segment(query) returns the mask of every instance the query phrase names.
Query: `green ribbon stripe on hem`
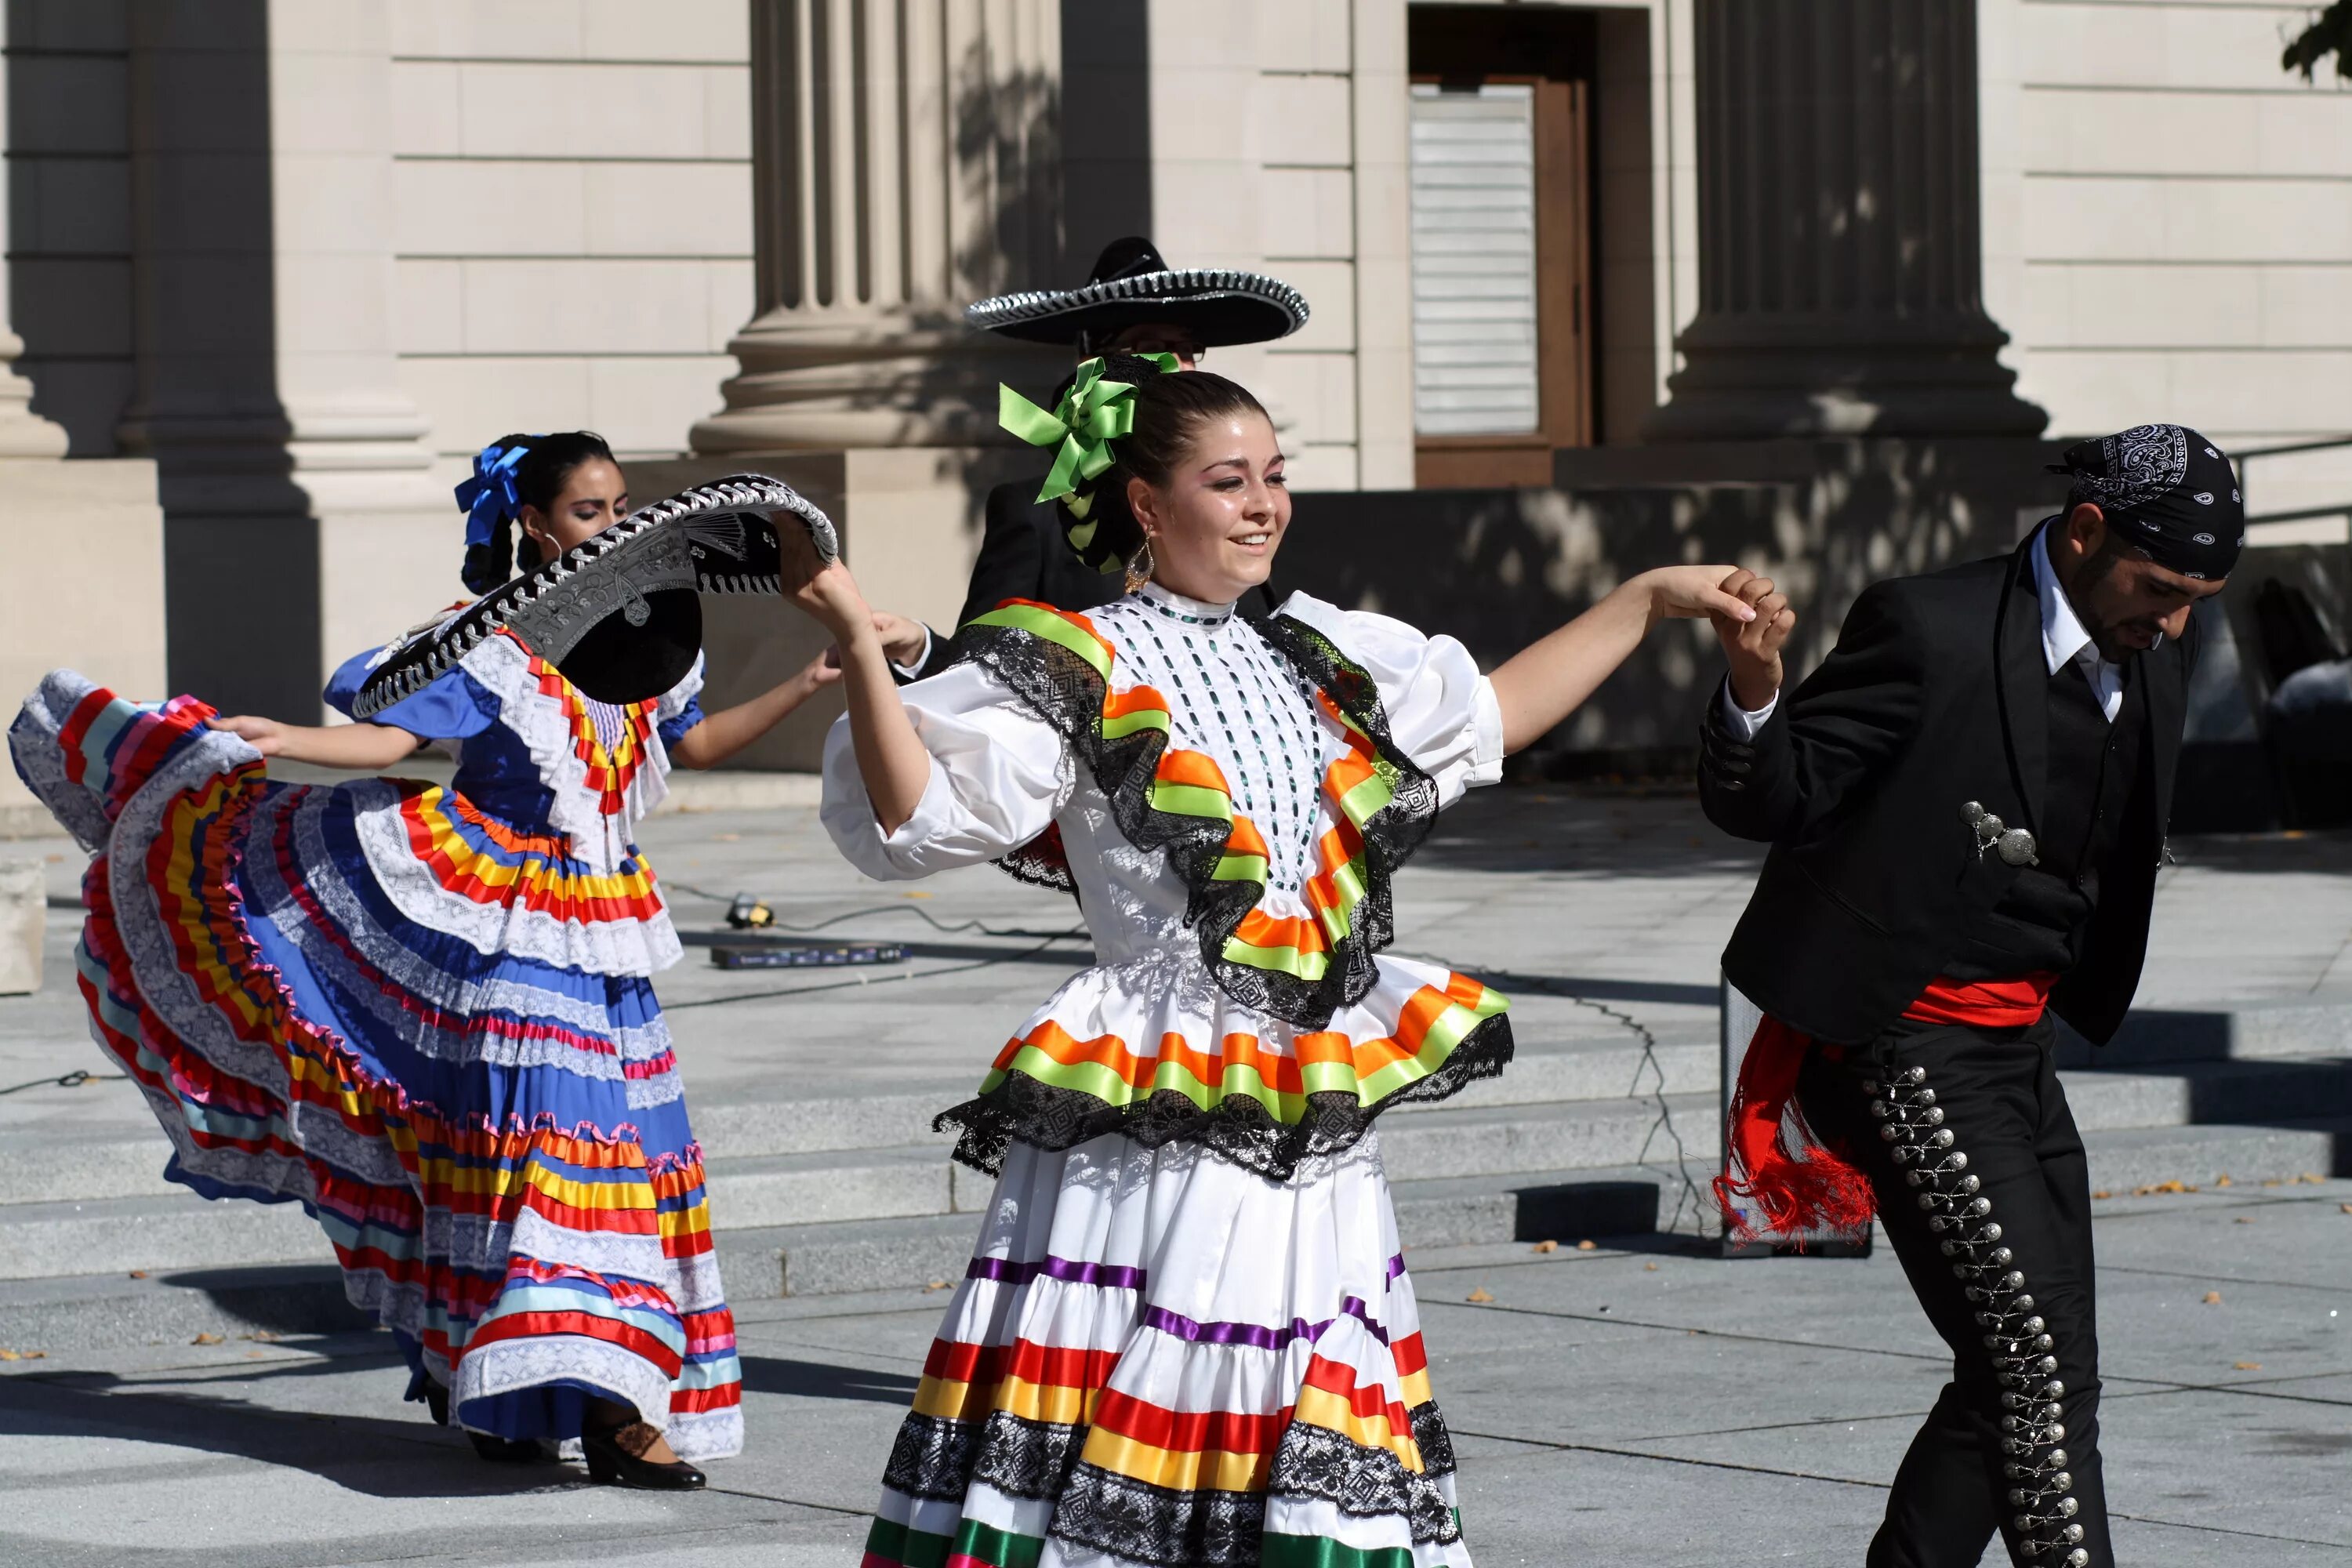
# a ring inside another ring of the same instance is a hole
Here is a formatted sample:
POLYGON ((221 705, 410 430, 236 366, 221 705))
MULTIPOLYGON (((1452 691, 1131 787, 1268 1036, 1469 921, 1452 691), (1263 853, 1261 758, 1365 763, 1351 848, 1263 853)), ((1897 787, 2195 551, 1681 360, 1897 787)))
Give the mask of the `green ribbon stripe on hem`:
POLYGON ((952 1556, 965 1557, 992 1568, 1033 1568, 1042 1558, 1044 1540, 1003 1531, 975 1521, 963 1521, 954 1539, 876 1518, 865 1547, 867 1561, 898 1565, 902 1568, 943 1568, 952 1556))
POLYGON ((1258 1559, 1259 1568, 1415 1568, 1412 1549, 1399 1547, 1370 1549, 1356 1548, 1328 1538, 1270 1533, 1262 1535, 1258 1559))

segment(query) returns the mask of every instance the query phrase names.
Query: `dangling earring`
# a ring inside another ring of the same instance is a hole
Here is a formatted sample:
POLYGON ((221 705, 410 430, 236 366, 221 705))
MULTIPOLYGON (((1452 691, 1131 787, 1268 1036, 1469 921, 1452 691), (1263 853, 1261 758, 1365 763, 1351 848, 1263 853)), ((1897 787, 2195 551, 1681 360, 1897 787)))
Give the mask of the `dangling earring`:
POLYGON ((1152 550, 1150 537, 1147 534, 1143 542, 1127 562, 1125 572, 1125 591, 1129 594, 1136 593, 1151 579, 1156 569, 1156 561, 1152 550))

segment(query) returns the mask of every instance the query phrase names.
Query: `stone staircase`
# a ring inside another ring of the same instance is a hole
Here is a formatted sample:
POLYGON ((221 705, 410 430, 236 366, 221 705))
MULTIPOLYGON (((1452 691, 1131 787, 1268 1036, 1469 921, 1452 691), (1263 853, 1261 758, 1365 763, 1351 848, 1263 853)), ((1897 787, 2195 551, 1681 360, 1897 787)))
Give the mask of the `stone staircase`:
MULTIPOLYGON (((1559 997, 1518 999, 1519 1056, 1508 1072, 1438 1106, 1401 1108, 1382 1121, 1381 1135, 1402 1235, 1412 1248, 1712 1227, 1701 1198, 1719 1152, 1717 1040, 1696 1009, 1658 1031, 1649 1056, 1634 1032, 1559 997)), ((0 1140, 0 1347, 67 1351, 214 1332, 352 1327, 318 1229, 297 1206, 204 1202, 162 1180, 164 1145, 153 1128, 112 1123, 65 1131, 17 1128, 0 1140)), ((929 1118, 970 1091, 969 1080, 831 1098, 767 1099, 735 1085, 696 1096, 695 1119, 708 1155, 716 1236, 733 1300, 928 1285, 961 1277, 990 1181, 950 1162, 929 1118)), ((2090 1146, 2094 1187, 2114 1191, 2168 1181, 2248 1183, 2352 1171, 2352 1007, 2313 1006, 2137 1015, 2117 1042, 2095 1058, 2077 1041, 2067 1049, 2069 1096, 2090 1146)))

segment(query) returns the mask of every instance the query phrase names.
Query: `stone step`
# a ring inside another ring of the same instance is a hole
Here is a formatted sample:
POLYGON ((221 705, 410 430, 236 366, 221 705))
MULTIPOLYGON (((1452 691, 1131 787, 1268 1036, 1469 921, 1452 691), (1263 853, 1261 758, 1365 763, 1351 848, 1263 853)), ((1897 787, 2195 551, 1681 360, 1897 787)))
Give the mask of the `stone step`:
MULTIPOLYGON (((182 1198, 0 1209, 0 1260, 33 1258, 49 1267, 0 1279, 0 1348, 58 1353, 224 1334, 329 1332, 365 1325, 344 1302, 322 1238, 299 1209, 182 1198), (106 1251, 136 1242, 151 1277, 133 1281, 106 1251), (44 1240, 18 1231, 25 1220, 72 1228, 44 1240)), ((1639 1232, 1645 1225, 1712 1234, 1671 1163, 1654 1166, 1539 1170, 1511 1175, 1394 1181, 1400 1234, 1409 1250, 1552 1239, 1561 1242, 1639 1232)), ((970 1212, 721 1230, 717 1238, 731 1300, 913 1287, 961 1279, 978 1227, 978 1215, 970 1212)), ((2310 1173, 2352 1175, 2352 1118, 2334 1117, 2274 1123, 2116 1130, 2085 1134, 2093 1188, 2116 1192, 2173 1181, 2208 1188, 2223 1174, 2241 1186, 2310 1173)), ((1689 1177, 1703 1195, 1708 1162, 1693 1159, 1689 1177)))
MULTIPOLYGON (((1519 1240, 1559 1239, 1566 1243, 1599 1236, 1645 1234, 1658 1227, 1662 1186, 1680 1187, 1667 1168, 1622 1167, 1594 1170, 1529 1173, 1509 1177, 1395 1182, 1391 1188, 1401 1241, 1409 1249, 1519 1240)), ((963 1277, 979 1229, 978 1213, 885 1221, 787 1226, 719 1234, 722 1272, 733 1300, 782 1294, 803 1296, 952 1283, 963 1277)))
MULTIPOLYGON (((978 1176, 945 1159, 950 1141, 927 1128, 943 1095, 913 1091, 867 1101, 819 1102, 812 1114, 786 1103, 722 1100, 708 1147, 716 1226, 735 1230, 970 1211, 984 1193, 978 1176), (840 1137, 912 1134, 898 1144, 742 1155, 726 1152, 830 1128, 840 1137)), ((1654 1099, 1622 1094, 1633 1056, 1596 1048, 1536 1050, 1505 1075, 1439 1105, 1401 1107, 1382 1121, 1390 1171, 1401 1181, 1607 1166, 1674 1157, 1654 1099), (1617 1088, 1616 1095, 1529 1101, 1494 1092, 1516 1084, 1545 1089, 1617 1088)), ((21 1257, 0 1255, 0 1279, 34 1277, 50 1268, 25 1260, 74 1246, 70 1215, 89 1205, 128 1204, 101 1211, 90 1241, 130 1267, 188 1267, 217 1255, 165 1235, 175 1201, 200 1216, 206 1207, 162 1176, 168 1152, 158 1133, 113 1138, 16 1134, 0 1144, 0 1221, 16 1224, 21 1257), (151 1212, 133 1198, 166 1205, 151 1212)), ((2352 1115, 2352 1063, 2333 1059, 2179 1061, 2158 1070, 2069 1072, 2064 1076, 2077 1123, 2085 1132, 2352 1115)), ((236 1258, 304 1258, 305 1226, 257 1206, 222 1239, 236 1258), (295 1250, 250 1252, 270 1234, 295 1250)), ((1667 1097, 1684 1156, 1711 1162, 1720 1150, 1717 1105, 1710 1071, 1699 1089, 1667 1097)), ((1670 1083, 1699 1078, 1700 1047, 1660 1047, 1670 1083)))
MULTIPOLYGON (((978 1080, 914 1084, 879 1095, 776 1098, 724 1085, 688 1100, 697 1137, 715 1168, 720 1161, 917 1148, 946 1152, 954 1140, 930 1130, 935 1116, 971 1094, 978 1080)), ((162 1174, 171 1151, 141 1107, 141 1119, 108 1122, 103 1128, 16 1129, 0 1137, 0 1205, 170 1195, 182 1190, 162 1174)), ((1401 1106, 1392 1115, 1402 1118, 1453 1109, 1622 1099, 1633 1086, 1654 1087, 1659 1077, 1643 1063, 1640 1042, 1622 1035, 1522 1043, 1515 1060, 1501 1077, 1475 1083, 1442 1107, 1401 1106)), ((1675 1089, 1713 1093, 1718 1072, 1719 1049, 1711 1037, 1704 1041, 1662 1039, 1654 1056, 1658 1068, 1675 1089)))
POLYGON ((2352 1058, 2352 1008, 2340 1002, 2254 1003, 2209 1009, 2154 1009, 2132 1011, 2108 1044, 2095 1047, 2061 1026, 2061 1066, 2124 1068, 2192 1061, 2277 1059, 2297 1058, 2352 1058))

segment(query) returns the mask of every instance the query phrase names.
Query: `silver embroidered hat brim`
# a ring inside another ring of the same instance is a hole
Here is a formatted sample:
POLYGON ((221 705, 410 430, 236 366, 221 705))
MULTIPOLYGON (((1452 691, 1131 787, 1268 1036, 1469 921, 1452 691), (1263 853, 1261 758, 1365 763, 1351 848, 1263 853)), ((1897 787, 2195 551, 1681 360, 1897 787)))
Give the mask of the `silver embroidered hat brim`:
POLYGON ((1286 337, 1304 327, 1309 317, 1308 304, 1298 290, 1271 277, 1234 269, 1184 268, 1154 271, 1089 283, 1071 289, 1020 291, 979 301, 966 308, 966 321, 974 327, 1024 340, 1069 344, 1089 330, 1165 321, 1198 331, 1204 347, 1230 346, 1286 337))
POLYGON ((781 479, 744 473, 698 485, 639 510, 625 520, 398 643, 355 695, 353 717, 368 720, 447 674, 488 637, 509 631, 535 654, 579 680, 565 663, 610 621, 646 631, 642 684, 664 691, 684 678, 700 641, 698 594, 775 595, 781 593, 781 554, 771 514, 790 512, 801 520, 822 561, 839 558, 838 534, 827 515, 781 479))

